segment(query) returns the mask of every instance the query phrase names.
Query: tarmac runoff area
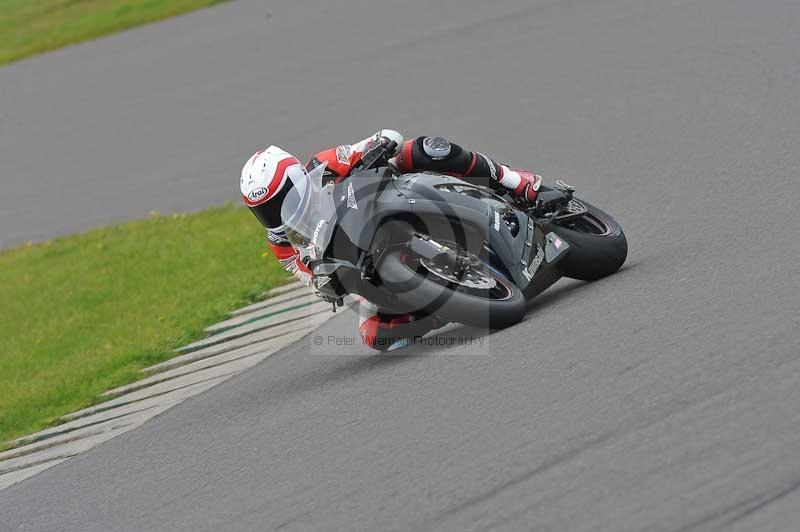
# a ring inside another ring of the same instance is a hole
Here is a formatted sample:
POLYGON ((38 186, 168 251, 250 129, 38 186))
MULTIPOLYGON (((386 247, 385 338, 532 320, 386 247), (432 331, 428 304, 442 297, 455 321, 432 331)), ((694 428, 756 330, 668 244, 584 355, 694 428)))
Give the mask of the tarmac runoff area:
POLYGON ((333 316, 330 305, 313 296, 303 284, 296 282, 268 291, 266 299, 233 312, 229 319, 207 328, 208 337, 178 349, 179 356, 142 370, 142 380, 106 392, 107 401, 63 416, 60 425, 14 440, 11 449, 0 453, 0 491, 89 450, 102 443, 131 430, 180 403, 229 379, 306 336, 333 316))
MULTIPOLYGON (((356 316, 341 312, 291 347, 139 426, 86 453, 52 468, 80 438, 34 460, 47 471, 0 493, 0 530, 5 531, 141 531, 503 530, 604 531, 797 531, 800 520, 800 301, 798 297, 800 205, 800 3, 795 0, 504 1, 386 2, 271 2, 239 0, 0 68, 0 155, 4 174, 0 210, 1 245, 47 238, 145 214, 179 212, 238 198, 231 175, 254 150, 272 142, 304 156, 389 126, 410 135, 440 134, 551 179, 566 175, 582 197, 618 218, 628 235, 631 253, 621 273, 594 283, 562 281, 533 301, 524 322, 490 335, 462 329, 435 335, 484 336, 484 348, 411 348, 400 356, 369 356, 365 347, 325 345, 329 337, 354 333, 356 316)), ((209 358, 241 354, 273 336, 331 315, 326 312, 239 335, 229 322, 205 344, 143 377, 149 378, 209 358)), ((141 422, 134 417, 153 414, 170 395, 155 392, 169 386, 198 391, 215 383, 195 374, 195 385, 181 384, 182 375, 111 399, 128 402, 150 389, 153 397, 93 415, 97 426, 141 422)))

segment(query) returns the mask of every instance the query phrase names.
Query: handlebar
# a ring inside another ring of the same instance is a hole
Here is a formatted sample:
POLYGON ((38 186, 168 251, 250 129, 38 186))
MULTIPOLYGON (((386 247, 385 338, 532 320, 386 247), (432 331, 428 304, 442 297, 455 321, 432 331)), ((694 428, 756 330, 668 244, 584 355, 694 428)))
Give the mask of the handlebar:
POLYGON ((379 141, 369 149, 369 150, 353 168, 351 172, 362 170, 367 170, 383 166, 387 166, 390 155, 394 153, 398 146, 397 141, 391 141, 387 142, 379 141), (377 164, 379 162, 382 164, 377 164))

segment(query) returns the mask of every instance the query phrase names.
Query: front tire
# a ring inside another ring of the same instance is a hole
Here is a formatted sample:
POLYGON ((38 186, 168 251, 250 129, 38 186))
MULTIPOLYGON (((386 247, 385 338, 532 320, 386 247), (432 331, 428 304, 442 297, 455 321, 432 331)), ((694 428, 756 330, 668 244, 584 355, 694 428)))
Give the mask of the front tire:
POLYGON ((582 200, 578 200, 588 209, 586 213, 572 222, 567 221, 547 224, 545 232, 553 231, 571 245, 568 253, 559 264, 564 276, 580 280, 591 281, 610 275, 618 271, 626 259, 628 248, 626 237, 619 223, 612 217, 598 208, 582 200))
POLYGON ((493 294, 487 291, 485 294, 471 293, 449 286, 420 273, 413 256, 405 249, 388 251, 378 266, 377 270, 383 283, 402 303, 404 312, 420 312, 436 315, 446 320, 472 326, 490 329, 501 329, 517 323, 523 319, 527 309, 525 299, 520 289, 500 274, 486 267, 485 272, 493 276, 498 288, 493 294))

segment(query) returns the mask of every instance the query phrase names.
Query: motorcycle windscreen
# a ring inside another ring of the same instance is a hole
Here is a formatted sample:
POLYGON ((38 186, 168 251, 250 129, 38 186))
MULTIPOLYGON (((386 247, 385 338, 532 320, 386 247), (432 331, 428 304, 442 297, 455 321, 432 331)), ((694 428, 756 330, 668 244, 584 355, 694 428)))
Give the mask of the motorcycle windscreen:
POLYGON ((289 175, 294 185, 285 198, 281 210, 281 218, 284 225, 287 238, 300 253, 302 258, 307 257, 313 260, 321 258, 330 241, 336 221, 336 214, 335 203, 332 196, 333 184, 322 187, 322 180, 325 169, 325 164, 321 164, 310 171, 297 172, 289 175))

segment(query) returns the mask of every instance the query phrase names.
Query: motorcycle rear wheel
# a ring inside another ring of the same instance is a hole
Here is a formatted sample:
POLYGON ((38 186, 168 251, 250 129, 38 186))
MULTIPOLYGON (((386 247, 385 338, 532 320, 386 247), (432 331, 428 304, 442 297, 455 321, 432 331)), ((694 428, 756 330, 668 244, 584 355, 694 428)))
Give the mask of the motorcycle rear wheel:
POLYGON ((619 223, 612 217, 598 208, 582 200, 577 200, 587 208, 586 213, 571 220, 550 223, 545 226, 545 232, 553 231, 569 243, 570 248, 566 256, 559 264, 564 276, 580 280, 591 281, 610 275, 618 271, 626 260, 628 249, 627 240, 619 223))

